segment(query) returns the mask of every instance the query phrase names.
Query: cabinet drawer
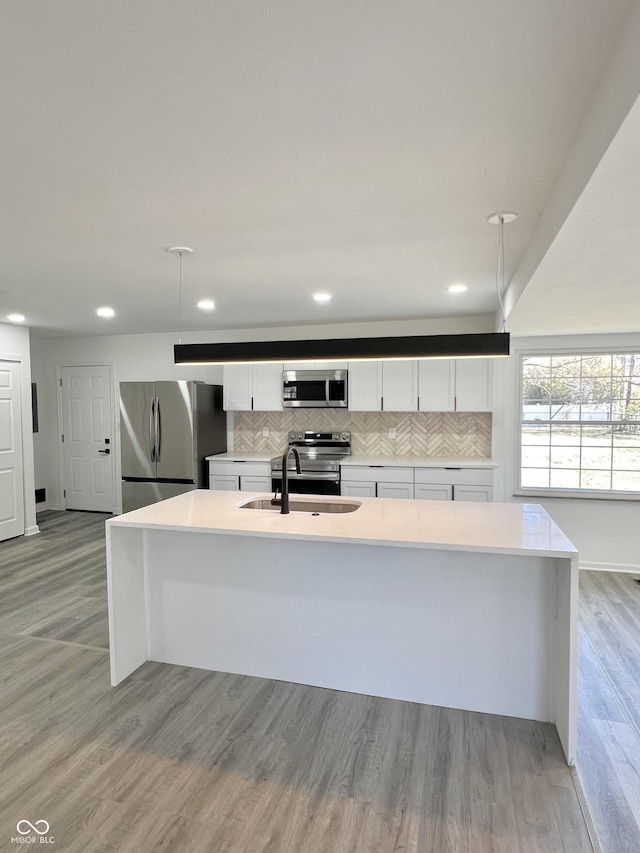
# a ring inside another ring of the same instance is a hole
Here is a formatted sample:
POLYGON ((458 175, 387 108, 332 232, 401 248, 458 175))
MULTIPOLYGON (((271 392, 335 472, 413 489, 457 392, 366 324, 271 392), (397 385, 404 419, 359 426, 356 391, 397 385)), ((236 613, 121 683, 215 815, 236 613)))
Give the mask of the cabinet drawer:
POLYGON ((414 499, 414 484, 387 482, 377 482, 376 487, 376 496, 379 498, 406 499, 414 499))
POLYGON ((471 468, 432 468, 415 468, 415 482, 428 484, 471 485, 484 485, 491 486, 493 483, 493 469, 471 468))
POLYGON ((491 486, 479 486, 459 485, 454 487, 453 492, 453 497, 455 501, 490 502, 493 500, 493 491, 491 486))
POLYGON ((453 486, 449 484, 415 484, 415 498, 421 500, 439 500, 450 501, 453 497, 453 486))
POLYGON ((224 476, 210 476, 209 481, 209 488, 214 490, 237 491, 239 490, 239 478, 236 476, 231 476, 228 475, 224 476))
POLYGON ((375 482, 349 481, 345 483, 344 478, 341 483, 341 496, 362 497, 376 498, 376 486, 375 482))
POLYGON ((248 462, 224 460, 209 462, 209 470, 210 476, 241 476, 270 477, 271 473, 270 462, 248 462))
POLYGON ((263 491, 271 492, 271 477, 266 477, 246 476, 243 474, 240 478, 240 491, 265 492, 263 491))
POLYGON ((341 466, 341 479, 344 481, 358 481, 404 483, 413 483, 414 479, 414 469, 411 467, 373 466, 341 466))

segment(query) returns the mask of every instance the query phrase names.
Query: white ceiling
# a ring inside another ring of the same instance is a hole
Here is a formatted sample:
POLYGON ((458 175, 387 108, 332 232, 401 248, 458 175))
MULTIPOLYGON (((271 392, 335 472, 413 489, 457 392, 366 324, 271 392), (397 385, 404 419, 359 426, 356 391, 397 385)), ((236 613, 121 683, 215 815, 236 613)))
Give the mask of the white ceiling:
POLYGON ((567 334, 585 332, 640 332, 640 100, 632 109, 598 166, 567 220, 521 296, 509 318, 509 329, 518 334, 567 334))
MULTIPOLYGON (((520 218, 506 230, 508 278, 533 243, 546 207, 635 12, 633 0, 453 0, 447 3, 421 0, 296 0, 201 0, 89 3, 84 0, 9 0, 3 6, 0 34, 0 234, 0 319, 13 310, 23 312, 38 335, 175 331, 178 324, 178 259, 164 250, 182 244, 196 251, 183 262, 182 327, 195 330, 485 314, 495 311, 496 231, 485 220, 495 210, 516 210, 520 218), (193 306, 203 295, 216 299, 217 311, 207 315, 193 306), (95 307, 112 304, 118 315, 108 322, 95 317, 95 307), (470 286, 465 296, 451 297, 445 287, 460 280, 470 286), (318 289, 333 293, 331 303, 318 307, 310 297, 318 289)), ((623 225, 611 203, 604 218, 590 213, 620 191, 633 208, 638 125, 637 117, 608 153, 602 173, 583 195, 512 314, 509 325, 515 332, 553 331, 570 308, 576 331, 591 330, 604 302, 611 309, 607 324, 631 323, 628 303, 616 315, 612 302, 633 299, 639 317, 640 294, 633 290, 639 216, 623 225), (615 293, 611 279, 612 257, 619 260, 615 293), (575 312, 575 290, 590 292, 575 312), (583 202, 594 206, 572 224, 583 202), (629 253, 629 226, 637 235, 629 253), (627 165, 618 175, 615 156, 627 165)))

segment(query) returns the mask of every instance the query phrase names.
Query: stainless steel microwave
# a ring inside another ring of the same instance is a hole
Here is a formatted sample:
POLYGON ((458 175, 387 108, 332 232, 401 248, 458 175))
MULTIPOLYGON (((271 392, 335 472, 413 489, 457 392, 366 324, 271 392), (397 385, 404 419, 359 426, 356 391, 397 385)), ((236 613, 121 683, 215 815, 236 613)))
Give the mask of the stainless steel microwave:
POLYGON ((318 408, 325 407, 346 408, 348 404, 348 382, 347 377, 348 371, 343 369, 334 370, 315 370, 283 371, 283 408, 318 408))

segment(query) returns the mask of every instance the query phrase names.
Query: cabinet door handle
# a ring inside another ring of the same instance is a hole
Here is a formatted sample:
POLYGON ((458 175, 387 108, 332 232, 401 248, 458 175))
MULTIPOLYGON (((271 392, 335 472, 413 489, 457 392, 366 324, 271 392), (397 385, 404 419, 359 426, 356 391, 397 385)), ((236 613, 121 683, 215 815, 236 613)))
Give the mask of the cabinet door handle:
POLYGON ((381 411, 384 411, 384 403, 383 396, 381 396, 381 411))

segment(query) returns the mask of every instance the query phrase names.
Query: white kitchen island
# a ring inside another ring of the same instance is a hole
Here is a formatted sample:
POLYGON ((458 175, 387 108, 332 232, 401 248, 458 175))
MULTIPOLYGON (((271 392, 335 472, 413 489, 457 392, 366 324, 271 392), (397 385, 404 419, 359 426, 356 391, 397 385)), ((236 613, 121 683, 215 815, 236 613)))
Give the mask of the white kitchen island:
POLYGON ((555 723, 569 764, 575 761, 576 725, 576 659, 578 574, 577 551, 540 505, 397 500, 359 498, 356 512, 318 515, 245 509, 240 505, 258 496, 242 492, 193 491, 107 521, 107 549, 111 678, 114 686, 148 660, 289 681, 366 694, 555 723))

